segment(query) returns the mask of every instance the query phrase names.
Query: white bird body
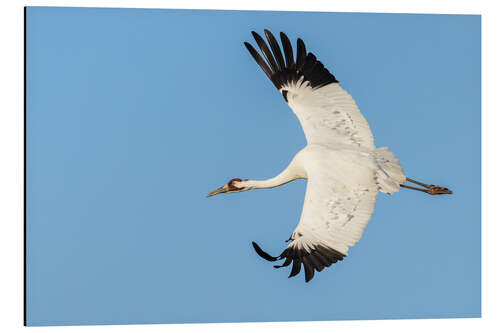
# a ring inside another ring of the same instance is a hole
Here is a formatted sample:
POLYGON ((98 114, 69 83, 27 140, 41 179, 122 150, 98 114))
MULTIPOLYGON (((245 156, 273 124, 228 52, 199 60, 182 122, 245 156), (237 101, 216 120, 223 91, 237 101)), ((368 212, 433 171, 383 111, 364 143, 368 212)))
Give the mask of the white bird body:
POLYGON ((285 85, 281 90, 287 90, 287 102, 300 121, 308 142, 307 146, 296 154, 289 166, 278 176, 266 181, 242 181, 236 185, 248 188, 268 188, 278 186, 299 178, 308 179, 307 189, 301 219, 291 238, 294 240, 288 246, 300 245, 308 249, 312 248, 311 244, 323 243, 344 255, 348 255, 348 247, 354 245, 360 238, 372 214, 378 189, 386 193, 393 193, 399 191, 399 184, 404 183, 406 177, 401 166, 393 154, 384 148, 376 150, 370 127, 350 95, 335 82, 315 90, 301 81, 296 84, 285 85), (299 233, 306 236, 302 239, 297 237, 299 233))
MULTIPOLYGON (((300 178, 307 179, 307 188, 300 221, 290 238, 290 243, 280 256, 273 257, 266 253, 254 242, 254 248, 261 257, 271 261, 286 259, 281 267, 293 264, 290 277, 299 273, 303 263, 307 283, 314 275, 314 270, 320 271, 348 255, 348 249, 359 241, 372 214, 378 192, 393 193, 398 191, 403 184, 407 179, 398 160, 386 147, 376 149, 370 126, 359 110, 353 98, 340 85, 334 76, 327 71, 311 52, 306 55, 304 43, 299 38, 297 44, 297 61, 294 60, 290 42, 285 34, 280 34, 286 62, 274 37, 269 31, 264 30, 273 54, 259 35, 252 32, 267 62, 267 64, 249 43, 244 43, 254 58, 281 93, 301 123, 308 145, 295 155, 288 167, 276 177, 266 180, 249 180, 233 179, 226 185, 212 192, 208 196, 224 192, 238 192, 253 189, 272 188, 300 178)), ((448 189, 409 180, 428 188, 428 190, 412 188, 432 194, 452 193, 448 189)))
MULTIPOLYGON (((238 186, 251 189, 272 188, 300 178, 308 180, 307 189, 300 221, 291 238, 295 240, 288 245, 293 246, 298 243, 298 233, 315 237, 316 243, 321 242, 333 248, 344 255, 348 255, 348 247, 354 245, 361 237, 362 232, 370 219, 378 189, 388 193, 392 193, 400 189, 384 188, 377 182, 377 175, 385 175, 384 170, 377 164, 378 150, 368 151, 357 146, 350 149, 346 147, 338 148, 328 147, 316 144, 309 144, 296 155, 286 169, 276 177, 263 181, 250 180, 238 182, 238 186)), ((390 178, 395 184, 405 177, 401 167, 396 179, 390 178)), ((391 162, 399 165, 396 159, 391 162)))

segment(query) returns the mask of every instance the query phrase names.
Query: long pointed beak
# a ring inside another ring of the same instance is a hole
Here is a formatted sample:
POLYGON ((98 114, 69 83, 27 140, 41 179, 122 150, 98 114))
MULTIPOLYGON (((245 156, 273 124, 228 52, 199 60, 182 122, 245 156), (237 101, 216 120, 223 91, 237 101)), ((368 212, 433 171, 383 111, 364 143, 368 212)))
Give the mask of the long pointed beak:
POLYGON ((228 190, 228 186, 227 184, 213 191, 206 195, 207 198, 215 195, 221 193, 226 193, 228 190))

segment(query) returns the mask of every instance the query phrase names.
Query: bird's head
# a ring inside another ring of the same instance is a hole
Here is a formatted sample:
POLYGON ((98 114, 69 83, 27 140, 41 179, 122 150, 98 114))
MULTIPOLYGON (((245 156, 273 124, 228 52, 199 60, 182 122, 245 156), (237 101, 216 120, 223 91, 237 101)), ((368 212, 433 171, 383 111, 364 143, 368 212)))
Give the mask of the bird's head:
POLYGON ((245 191, 250 189, 251 188, 245 186, 246 179, 243 180, 239 178, 232 178, 228 183, 221 187, 213 191, 206 195, 206 197, 210 197, 220 193, 231 193, 245 191))

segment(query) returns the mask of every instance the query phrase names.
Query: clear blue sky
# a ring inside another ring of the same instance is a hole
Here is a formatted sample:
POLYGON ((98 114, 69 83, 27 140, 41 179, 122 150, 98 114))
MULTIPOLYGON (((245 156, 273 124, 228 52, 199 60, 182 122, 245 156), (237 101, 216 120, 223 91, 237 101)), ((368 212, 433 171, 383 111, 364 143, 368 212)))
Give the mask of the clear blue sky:
POLYGON ((412 318, 477 317, 481 315, 480 280, 481 177, 480 158, 480 16, 157 10, 125 9, 30 8, 27 14, 27 257, 28 325, 224 322, 412 318), (409 177, 453 188, 454 195, 437 197, 406 190, 394 195, 379 194, 373 217, 363 236, 344 261, 321 272, 307 285, 302 275, 288 280, 289 269, 276 270, 255 254, 250 242, 255 240, 273 255, 281 252, 300 215, 306 183, 303 179, 272 190, 254 191, 205 199, 205 194, 235 177, 261 179, 277 175, 306 143, 297 119, 246 50, 242 42, 251 40, 251 30, 261 31, 286 32, 294 44, 299 36, 353 96, 371 125, 377 146, 388 146, 396 153, 409 177))

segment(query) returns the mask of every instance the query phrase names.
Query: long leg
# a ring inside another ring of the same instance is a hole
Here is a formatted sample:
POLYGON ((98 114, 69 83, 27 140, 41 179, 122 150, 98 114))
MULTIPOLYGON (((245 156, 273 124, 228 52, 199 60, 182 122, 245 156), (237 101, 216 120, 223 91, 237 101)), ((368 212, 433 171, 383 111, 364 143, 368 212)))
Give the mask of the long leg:
POLYGON ((406 180, 413 183, 427 188, 430 188, 435 185, 428 185, 417 181, 409 178, 406 178, 406 180))
POLYGON ((413 183, 425 187, 423 188, 419 188, 412 186, 401 184, 399 185, 402 187, 427 193, 432 195, 441 194, 452 194, 453 192, 447 188, 439 186, 425 184, 409 178, 406 178, 406 180, 413 183))

